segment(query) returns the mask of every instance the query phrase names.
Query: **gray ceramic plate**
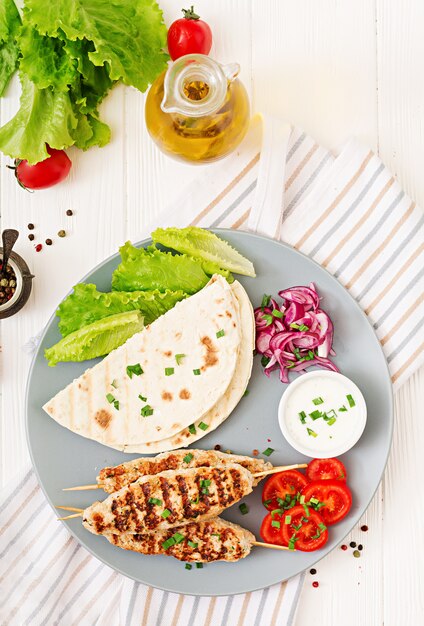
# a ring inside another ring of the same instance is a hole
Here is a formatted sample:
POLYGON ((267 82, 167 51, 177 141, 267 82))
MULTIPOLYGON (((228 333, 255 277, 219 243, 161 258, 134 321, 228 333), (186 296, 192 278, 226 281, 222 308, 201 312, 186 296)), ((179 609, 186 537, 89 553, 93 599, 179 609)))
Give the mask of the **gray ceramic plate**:
MULTIPOLYGON (((186 570, 181 562, 165 556, 144 556, 114 547, 101 537, 90 534, 83 528, 79 519, 71 520, 65 524, 74 537, 100 560, 134 580, 177 593, 201 595, 225 595, 251 591, 268 586, 288 578, 311 566, 336 546, 352 528, 366 509, 381 479, 391 444, 393 420, 391 383, 386 363, 379 343, 365 315, 344 288, 328 273, 311 260, 290 247, 256 235, 228 230, 215 231, 255 263, 257 278, 240 278, 254 305, 260 304, 263 293, 275 293, 285 287, 315 282, 323 301, 323 306, 334 322, 336 362, 342 372, 353 380, 362 389, 368 408, 368 423, 360 442, 342 458, 349 474, 349 484, 353 493, 353 506, 350 513, 342 522, 331 528, 329 541, 323 550, 312 553, 288 553, 254 547, 249 557, 237 563, 218 563, 206 565, 202 570, 186 570)), ((44 413, 41 407, 45 402, 93 363, 65 363, 49 369, 43 356, 44 349, 61 338, 54 315, 47 325, 31 369, 27 391, 27 435, 33 463, 43 489, 50 503, 84 507, 105 495, 100 491, 62 492, 63 487, 94 482, 99 469, 107 465, 115 465, 138 455, 126 455, 79 436, 62 427, 44 413)), ((243 398, 234 412, 217 430, 204 437, 196 445, 208 450, 219 443, 223 450, 230 449, 238 453, 251 455, 254 448, 263 451, 269 446, 276 449, 270 460, 276 465, 300 462, 306 460, 285 442, 278 427, 277 406, 284 388, 275 371, 270 380, 263 375, 259 357, 255 357, 254 369, 249 386, 249 395, 243 398)), ((224 513, 224 517, 249 529, 259 537, 259 529, 265 510, 261 504, 261 486, 246 499, 250 512, 242 516, 237 505, 224 513)), ((90 272, 83 280, 95 283, 100 290, 109 291, 112 272, 120 260, 116 254, 90 272)))

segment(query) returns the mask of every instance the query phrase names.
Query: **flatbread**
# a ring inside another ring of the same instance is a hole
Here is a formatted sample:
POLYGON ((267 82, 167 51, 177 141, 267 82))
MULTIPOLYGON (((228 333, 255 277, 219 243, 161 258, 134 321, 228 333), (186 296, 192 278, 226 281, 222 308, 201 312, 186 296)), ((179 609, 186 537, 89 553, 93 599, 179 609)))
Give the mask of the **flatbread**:
POLYGON ((216 275, 200 292, 181 302, 118 348, 60 392, 42 408, 60 424, 81 435, 112 447, 120 446, 123 441, 126 445, 143 444, 168 439, 204 417, 225 394, 235 372, 241 343, 241 331, 238 311, 231 287, 222 276, 216 275), (127 372, 127 366, 136 366, 134 372, 127 372))
POLYGON ((255 342, 255 322, 253 308, 245 290, 239 282, 235 281, 231 286, 238 305, 241 333, 241 342, 237 365, 234 375, 227 390, 223 396, 209 412, 200 420, 194 423, 195 433, 190 432, 187 427, 176 435, 170 438, 145 444, 124 444, 115 448, 119 450, 128 453, 156 454, 162 452, 188 446, 214 430, 230 415, 241 399, 247 387, 251 374, 253 362, 253 353, 255 342), (206 432, 198 427, 201 422, 208 425, 206 432))

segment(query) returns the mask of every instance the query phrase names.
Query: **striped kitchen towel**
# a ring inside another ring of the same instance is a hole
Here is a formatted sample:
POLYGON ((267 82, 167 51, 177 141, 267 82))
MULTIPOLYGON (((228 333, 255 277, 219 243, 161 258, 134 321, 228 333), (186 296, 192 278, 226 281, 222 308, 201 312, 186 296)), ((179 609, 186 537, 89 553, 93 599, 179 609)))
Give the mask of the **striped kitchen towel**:
MULTIPOLYGON (((145 229, 145 236, 156 226, 167 225, 183 226, 189 225, 250 229, 282 240, 312 257, 333 273, 358 301, 370 318, 385 352, 395 388, 400 386, 424 360, 423 285, 424 219, 422 212, 406 195, 378 157, 355 141, 350 141, 337 158, 301 131, 275 120, 266 119, 264 135, 257 119, 236 155, 208 168, 166 212, 145 229)), ((88 554, 55 519, 55 515, 43 497, 32 471, 28 470, 0 498, 0 623, 9 626, 32 625, 137 626, 291 626, 303 576, 254 593, 219 598, 183 596, 153 589, 126 579, 88 554)))

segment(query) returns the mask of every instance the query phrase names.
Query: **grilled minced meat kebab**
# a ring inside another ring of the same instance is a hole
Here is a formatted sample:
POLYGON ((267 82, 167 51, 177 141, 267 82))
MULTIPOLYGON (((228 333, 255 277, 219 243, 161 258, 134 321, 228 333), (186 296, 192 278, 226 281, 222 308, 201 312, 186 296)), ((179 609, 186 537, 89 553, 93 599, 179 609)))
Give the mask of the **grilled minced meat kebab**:
POLYGON ((190 562, 237 561, 248 556, 255 538, 252 533, 238 525, 219 518, 215 518, 207 521, 189 523, 189 524, 158 532, 147 534, 110 534, 106 536, 109 542, 123 549, 150 555, 162 554, 172 556, 181 561, 190 562))
POLYGON ((96 502, 83 511, 83 526, 94 534, 123 533, 145 533, 166 530, 175 526, 188 524, 193 521, 201 521, 218 516, 223 510, 232 505, 252 491, 254 479, 250 471, 237 464, 227 464, 211 467, 203 467, 187 469, 169 470, 156 475, 144 476, 107 497, 103 502, 96 502))
MULTIPOLYGON (((212 450, 190 449, 183 449, 160 454, 155 457, 141 457, 114 467, 107 467, 102 469, 97 477, 97 481, 107 493, 112 493, 120 489, 124 486, 139 479, 141 476, 157 474, 164 471, 185 468, 210 467, 220 464, 237 463, 247 469, 252 473, 258 473, 272 469, 272 464, 261 459, 257 459, 246 456, 224 453, 212 450)), ((254 485, 258 484, 261 479, 254 480, 254 485)))

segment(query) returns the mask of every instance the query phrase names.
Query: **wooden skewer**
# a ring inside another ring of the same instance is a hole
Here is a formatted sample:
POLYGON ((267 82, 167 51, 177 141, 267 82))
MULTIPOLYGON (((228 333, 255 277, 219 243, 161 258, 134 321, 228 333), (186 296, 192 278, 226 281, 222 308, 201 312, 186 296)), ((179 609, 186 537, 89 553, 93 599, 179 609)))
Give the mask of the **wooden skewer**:
MULTIPOLYGON (((277 466, 269 470, 253 474, 253 478, 258 478, 288 470, 306 468, 308 464, 293 464, 295 465, 281 466, 277 466)), ((103 484, 92 484, 88 485, 78 486, 67 488, 61 489, 64 491, 71 491, 86 490, 99 489, 103 488, 103 484)))
POLYGON ((66 520, 74 518, 83 517, 83 513, 76 513, 68 516, 57 518, 57 520, 66 520))
MULTIPOLYGON (((262 542, 254 541, 253 540, 252 545, 265 548, 281 550, 288 550, 290 549, 286 546, 276 545, 262 542)), ((289 551, 293 551, 295 550, 291 550, 289 551)))
POLYGON ((55 505, 55 509, 56 508, 68 511, 77 512, 81 513, 85 509, 80 508, 72 507, 65 506, 55 505))

